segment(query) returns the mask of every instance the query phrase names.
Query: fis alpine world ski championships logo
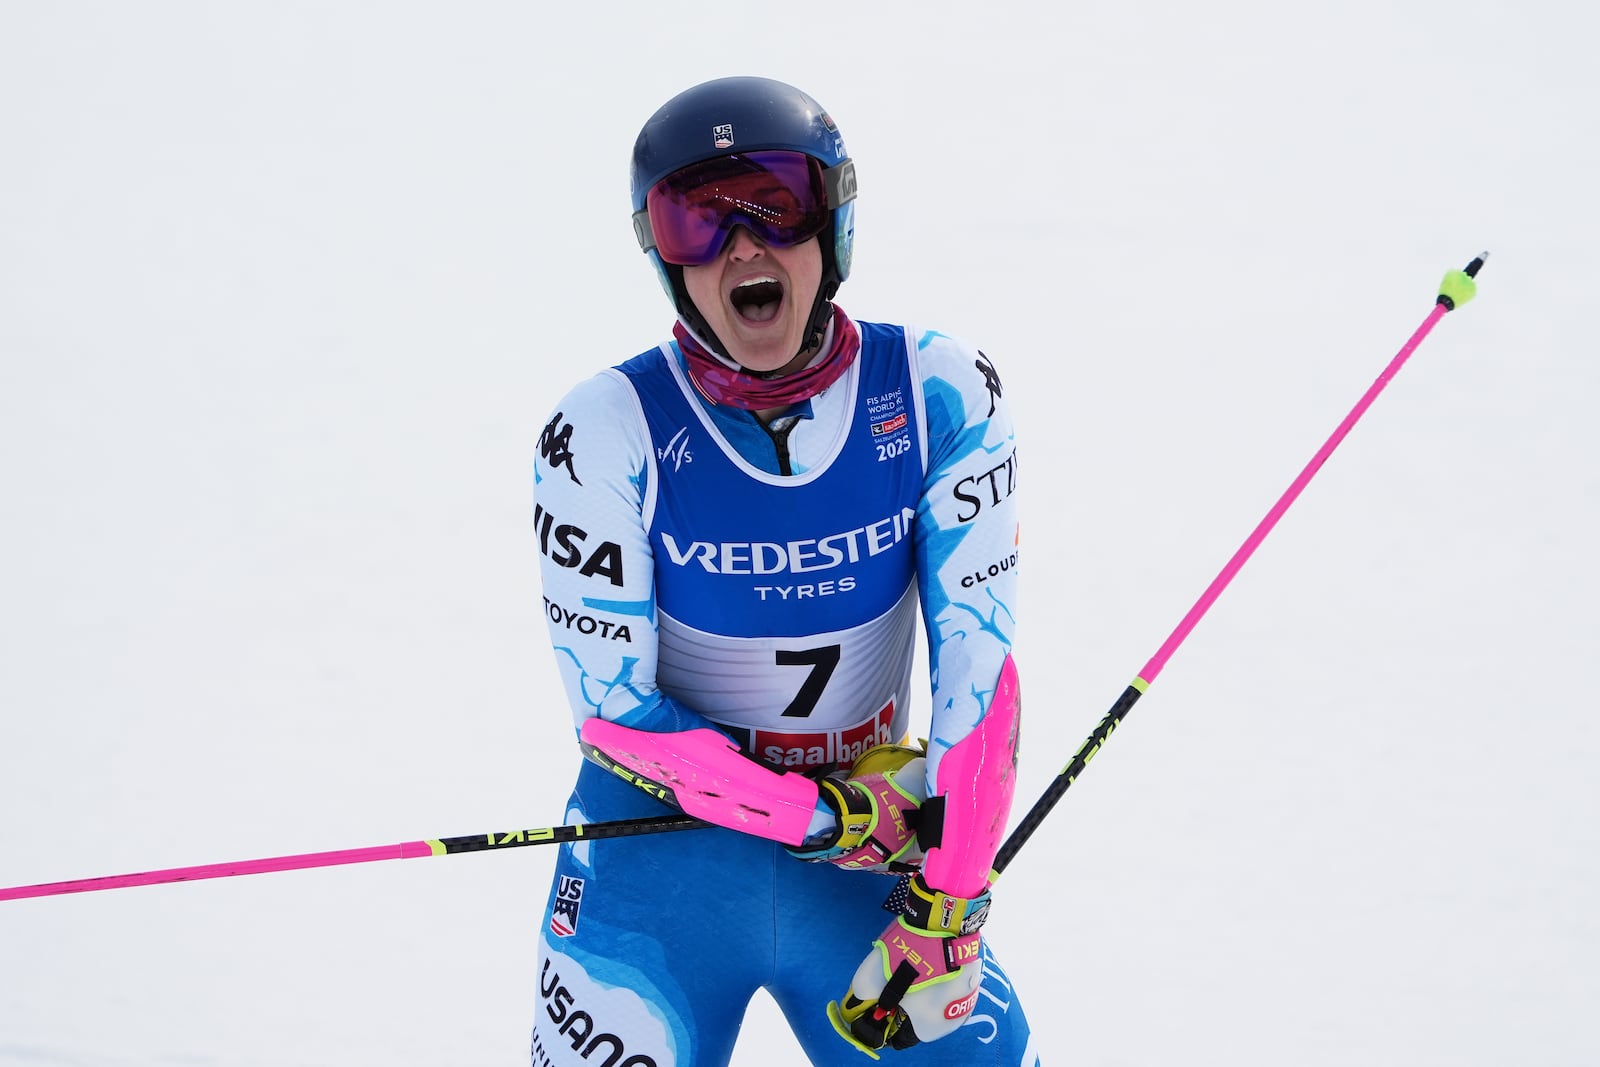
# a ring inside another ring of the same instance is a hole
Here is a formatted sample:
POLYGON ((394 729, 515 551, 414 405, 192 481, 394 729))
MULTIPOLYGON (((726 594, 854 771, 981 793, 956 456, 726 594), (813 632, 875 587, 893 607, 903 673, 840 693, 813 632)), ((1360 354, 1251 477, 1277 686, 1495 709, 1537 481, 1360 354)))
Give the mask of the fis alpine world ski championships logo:
POLYGON ((558 883, 557 894, 552 906, 552 912, 549 926, 552 933, 559 937, 570 937, 576 934, 577 930, 584 886, 584 879, 578 877, 562 876, 558 883))
POLYGON ((879 462, 891 460, 908 453, 912 447, 912 439, 909 430, 909 416, 902 391, 894 390, 883 394, 867 397, 864 402, 866 415, 870 421, 871 434, 879 462))
POLYGON ((732 147, 734 143, 733 124, 719 124, 714 126, 712 131, 714 148, 725 149, 732 147))

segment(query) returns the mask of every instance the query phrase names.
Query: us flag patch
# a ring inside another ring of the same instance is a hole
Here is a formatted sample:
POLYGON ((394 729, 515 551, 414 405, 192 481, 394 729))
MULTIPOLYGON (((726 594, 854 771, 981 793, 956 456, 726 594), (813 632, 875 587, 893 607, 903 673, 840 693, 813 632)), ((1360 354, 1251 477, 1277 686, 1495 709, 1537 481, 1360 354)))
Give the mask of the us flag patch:
POLYGON ((582 878, 562 876, 559 881, 556 897, 552 907, 550 931, 558 937, 571 937, 577 932, 584 882, 582 878))

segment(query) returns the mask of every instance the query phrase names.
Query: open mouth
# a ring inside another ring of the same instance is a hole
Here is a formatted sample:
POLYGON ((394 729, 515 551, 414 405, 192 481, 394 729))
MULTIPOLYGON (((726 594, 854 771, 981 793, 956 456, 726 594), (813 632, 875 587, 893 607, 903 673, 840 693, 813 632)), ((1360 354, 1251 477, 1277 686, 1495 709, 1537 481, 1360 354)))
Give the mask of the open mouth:
POLYGON ((735 313, 747 323, 764 323, 773 320, 778 314, 784 298, 783 286, 776 279, 769 277, 760 277, 747 280, 734 287, 729 296, 730 303, 735 313))

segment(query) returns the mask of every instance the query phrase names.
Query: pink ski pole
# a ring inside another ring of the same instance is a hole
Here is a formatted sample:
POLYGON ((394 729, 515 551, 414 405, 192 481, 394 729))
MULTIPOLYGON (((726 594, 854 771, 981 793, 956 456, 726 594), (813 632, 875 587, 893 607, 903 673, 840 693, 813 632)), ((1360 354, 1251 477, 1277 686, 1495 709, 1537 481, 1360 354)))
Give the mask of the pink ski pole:
MULTIPOLYGON (((1003 844, 993 865, 993 876, 997 878, 1165 666, 1167 662, 1307 484, 1433 327, 1447 312, 1473 298, 1476 275, 1487 257, 1487 251, 1462 270, 1447 273, 1433 310, 1210 585, 1003 844)), ((624 836, 698 828, 707 824, 691 816, 679 813, 650 818, 424 840, 384 846, 302 854, 6 888, 0 888, 0 901, 290 870, 624 836)))
POLYGON ((1485 251, 1461 270, 1446 273, 1433 309, 1230 559, 1110 709, 1076 753, 1002 845, 992 866, 991 881, 1006 867, 1152 683, 1156 680, 1168 661, 1342 441, 1444 315, 1474 297, 1476 276, 1489 254, 1485 251))
POLYGON ((406 842, 391 845, 281 856, 14 887, 0 889, 0 901, 237 876, 396 859, 405 859, 625 836, 698 828, 708 825, 695 818, 679 813, 639 819, 567 825, 406 842))

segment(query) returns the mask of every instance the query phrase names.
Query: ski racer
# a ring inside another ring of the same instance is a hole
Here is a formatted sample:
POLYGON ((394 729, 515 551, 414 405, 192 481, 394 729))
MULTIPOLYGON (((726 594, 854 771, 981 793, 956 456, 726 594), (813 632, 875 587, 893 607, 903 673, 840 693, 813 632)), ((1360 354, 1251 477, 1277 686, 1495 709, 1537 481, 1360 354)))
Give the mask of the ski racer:
POLYGON ((633 229, 677 313, 671 339, 575 385, 544 423, 535 466, 535 523, 546 619, 583 754, 568 821, 631 820, 682 808, 707 828, 562 845, 543 921, 532 1054, 535 1066, 712 1067, 729 1063, 749 998, 767 989, 813 1063, 855 1062, 862 1053, 915 1065, 1036 1065, 1028 1023, 1008 977, 983 936, 993 859, 1003 837, 1015 783, 1021 693, 1012 652, 1018 592, 1017 448, 1000 378, 988 355, 934 330, 851 319, 832 299, 851 270, 856 172, 833 119, 808 95, 782 82, 741 76, 697 84, 661 106, 638 133, 631 165, 633 229), (913 730, 912 677, 919 609, 931 678, 931 720, 913 730))

